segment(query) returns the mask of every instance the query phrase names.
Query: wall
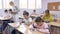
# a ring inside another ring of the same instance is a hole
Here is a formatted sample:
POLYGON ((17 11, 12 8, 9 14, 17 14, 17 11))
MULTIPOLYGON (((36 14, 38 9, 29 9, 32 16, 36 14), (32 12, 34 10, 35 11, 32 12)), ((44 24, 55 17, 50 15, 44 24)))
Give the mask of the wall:
POLYGON ((42 9, 45 10, 47 9, 47 4, 51 2, 60 2, 60 0, 42 0, 42 9))
MULTIPOLYGON (((60 2, 60 0, 42 0, 42 10, 45 11, 48 7, 47 8, 48 3, 55 2, 60 2)), ((51 13, 57 15, 58 18, 60 18, 60 11, 50 11, 51 13)))

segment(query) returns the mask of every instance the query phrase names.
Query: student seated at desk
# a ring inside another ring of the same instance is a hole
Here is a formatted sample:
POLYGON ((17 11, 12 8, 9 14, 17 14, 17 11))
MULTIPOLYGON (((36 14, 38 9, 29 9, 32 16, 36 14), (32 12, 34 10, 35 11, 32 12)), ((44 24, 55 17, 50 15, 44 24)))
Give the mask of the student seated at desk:
POLYGON ((23 22, 24 20, 26 25, 30 25, 32 22, 32 18, 29 17, 29 13, 26 11, 23 12, 24 19, 23 22))
POLYGON ((44 22, 43 21, 40 17, 38 17, 35 19, 35 23, 31 24, 29 28, 30 28, 30 30, 36 31, 34 30, 42 32, 46 34, 49 34, 48 24, 44 22))
POLYGON ((33 10, 32 14, 30 15, 33 20, 35 18, 40 15, 36 13, 36 10, 33 10))
POLYGON ((46 22, 52 22, 52 18, 50 14, 49 10, 46 10, 43 16, 42 15, 42 19, 46 22))
POLYGON ((10 24, 10 18, 11 18, 10 14, 9 14, 7 9, 5 9, 4 13, 5 11, 5 13, 3 17, 3 21, 2 19, 3 23, 2 28, 3 26, 2 30, 3 28, 3 34, 6 34, 7 32, 7 27, 9 22, 10 24), (8 19, 5 19, 6 18, 8 19))
POLYGON ((9 14, 7 9, 6 8, 4 16, 2 17, 6 18, 10 18, 13 17, 9 14))
POLYGON ((9 13, 11 18, 12 16, 11 21, 14 22, 13 16, 11 12, 12 12, 12 9, 9 9, 9 13))
POLYGON ((6 17, 10 17, 8 13, 8 10, 6 8, 4 12, 5 12, 5 13, 3 17, 6 18, 6 17))
POLYGON ((36 10, 33 10, 33 13, 30 15, 38 15, 36 12, 36 10))

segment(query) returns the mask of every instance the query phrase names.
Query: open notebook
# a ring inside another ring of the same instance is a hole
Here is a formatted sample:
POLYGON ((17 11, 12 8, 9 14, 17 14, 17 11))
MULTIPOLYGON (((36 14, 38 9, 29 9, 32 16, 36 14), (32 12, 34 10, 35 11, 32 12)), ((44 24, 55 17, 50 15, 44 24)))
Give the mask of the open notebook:
POLYGON ((26 31, 26 28, 23 23, 22 25, 20 25, 18 30, 23 33, 26 31))

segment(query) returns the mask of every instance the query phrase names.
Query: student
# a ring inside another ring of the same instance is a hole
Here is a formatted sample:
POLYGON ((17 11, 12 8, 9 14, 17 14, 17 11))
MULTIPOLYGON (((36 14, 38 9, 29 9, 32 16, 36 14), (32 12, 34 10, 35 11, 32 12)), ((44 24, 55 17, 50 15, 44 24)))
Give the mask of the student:
POLYGON ((5 13, 3 17, 5 20, 3 20, 3 25, 2 26, 4 31, 2 32, 5 34, 6 34, 7 30, 8 23, 10 23, 10 18, 11 18, 9 14, 7 9, 4 10, 5 13), (9 18, 7 19, 4 18, 9 18))
POLYGON ((33 13, 30 15, 38 15, 36 12, 36 10, 33 10, 33 13))
POLYGON ((49 9, 48 11, 47 9, 42 17, 43 20, 47 22, 52 22, 52 18, 50 14, 49 9))
POLYGON ((5 12, 5 13, 3 17, 5 17, 3 18, 9 17, 8 10, 6 8, 4 12, 5 12))
POLYGON ((29 17, 29 13, 26 11, 23 12, 23 13, 25 24, 30 25, 32 22, 32 18, 29 17))
POLYGON ((13 12, 15 12, 17 14, 19 11, 18 7, 14 4, 15 3, 11 1, 9 4, 11 4, 9 5, 13 7, 13 12))
POLYGON ((12 9, 9 9, 9 13, 12 14, 12 9))
POLYGON ((14 16, 12 13, 12 9, 9 9, 9 13, 11 18, 11 22, 15 22, 14 21, 13 15, 14 16))
POLYGON ((36 12, 36 10, 33 10, 32 14, 30 15, 32 19, 33 19, 39 16, 36 12))
POLYGON ((49 34, 48 24, 47 24, 44 22, 43 21, 40 17, 38 17, 35 19, 35 23, 34 23, 29 26, 30 30, 36 31, 34 30, 42 32, 46 34, 49 34))

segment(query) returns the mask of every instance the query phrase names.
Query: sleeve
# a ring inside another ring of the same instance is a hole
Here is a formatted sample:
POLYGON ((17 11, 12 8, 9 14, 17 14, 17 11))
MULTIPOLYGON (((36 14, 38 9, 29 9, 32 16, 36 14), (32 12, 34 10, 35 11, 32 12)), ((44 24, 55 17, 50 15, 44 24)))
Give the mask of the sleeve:
POLYGON ((42 19, 45 20, 45 16, 43 14, 42 19))
POLYGON ((48 29, 39 29, 39 31, 44 33, 49 34, 50 33, 48 29))
POLYGON ((32 22, 32 18, 29 18, 29 22, 32 22))
POLYGON ((49 33, 48 24, 45 23, 44 29, 39 29, 40 32, 49 33))
POLYGON ((19 12, 20 11, 17 6, 14 6, 13 11, 15 12, 19 12))
POLYGON ((32 23, 29 27, 31 30, 33 27, 32 23))
POLYGON ((48 29, 49 27, 47 23, 44 23, 45 27, 44 25, 44 29, 48 29))
POLYGON ((52 17, 50 15, 50 22, 52 22, 52 17))

